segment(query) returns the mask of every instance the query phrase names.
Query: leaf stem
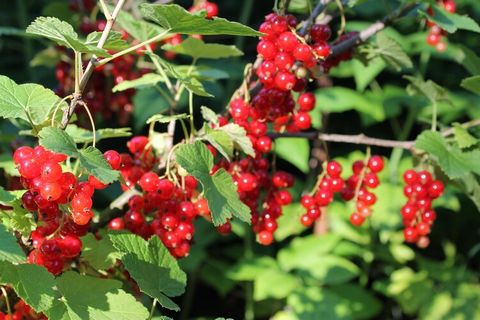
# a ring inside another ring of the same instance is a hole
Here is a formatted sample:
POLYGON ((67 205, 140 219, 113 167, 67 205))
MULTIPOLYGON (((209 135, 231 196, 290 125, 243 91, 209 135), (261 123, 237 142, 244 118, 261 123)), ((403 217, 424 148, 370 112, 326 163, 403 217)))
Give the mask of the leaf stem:
POLYGON ((84 101, 80 101, 79 103, 83 106, 88 116, 91 123, 93 138, 92 146, 95 148, 96 144, 96 129, 95 125, 94 120, 90 111, 87 105, 84 101))
POLYGON ((147 46, 147 52, 148 50, 148 45, 154 42, 161 40, 170 30, 169 29, 145 41, 133 46, 118 52, 107 58, 102 59, 95 62, 94 60, 93 64, 95 67, 103 65, 119 57, 129 53, 143 47, 147 46))
POLYGON ((189 120, 190 124, 190 137, 192 137, 195 131, 194 121, 193 110, 193 94, 190 90, 189 92, 189 110, 190 116, 189 120))
MULTIPOLYGON (((172 94, 173 92, 173 88, 172 84, 165 71, 158 61, 158 60, 152 57, 150 57, 159 74, 164 78, 166 85, 168 89, 172 94)), ((153 51, 149 45, 145 45, 146 48, 149 53, 153 54, 153 51)))
POLYGON ((158 301, 156 298, 154 298, 152 304, 150 311, 150 313, 148 319, 149 320, 151 320, 153 317, 155 310, 156 305, 158 301))
POLYGON ((4 297, 6 304, 7 308, 7 312, 11 320, 12 318, 12 312, 8 296, 7 292, 4 286, 0 286, 0 289, 4 297))
POLYGON ((437 129, 437 116, 438 110, 437 102, 433 102, 432 109, 433 107, 432 114, 432 118, 431 131, 436 131, 437 129))

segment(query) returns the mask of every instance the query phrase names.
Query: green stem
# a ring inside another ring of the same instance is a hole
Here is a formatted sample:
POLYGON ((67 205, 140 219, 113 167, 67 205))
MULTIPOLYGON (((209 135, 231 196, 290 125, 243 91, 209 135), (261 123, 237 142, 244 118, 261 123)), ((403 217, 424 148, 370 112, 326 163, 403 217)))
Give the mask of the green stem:
MULTIPOLYGON (((173 86, 165 71, 161 65, 160 64, 158 60, 151 56, 150 57, 157 70, 160 75, 164 78, 166 85, 170 92, 173 92, 173 86)), ((146 45, 146 47, 147 51, 151 54, 153 54, 153 51, 149 45, 146 45)))
POLYGON ((0 289, 4 297, 6 304, 7 308, 7 312, 10 318, 11 320, 12 318, 12 312, 8 296, 7 292, 5 288, 6 287, 1 286, 0 289))
POLYGON ((432 120, 431 129, 432 131, 436 131, 437 129, 437 119, 438 107, 436 102, 434 102, 432 108, 433 108, 432 113, 432 120))
MULTIPOLYGON (((253 282, 246 282, 244 287, 245 301, 245 309, 244 320, 254 320, 255 318, 254 306, 253 293, 253 282)), ((245 259, 249 259, 253 257, 253 241, 252 234, 251 230, 247 224, 245 224, 244 248, 244 255, 245 259)))
POLYGON ((194 122, 193 105, 193 94, 190 90, 189 92, 189 107, 190 119, 189 117, 190 125, 190 136, 194 136, 193 135, 196 130, 195 129, 194 122))
POLYGON ((75 68, 75 93, 81 93, 80 86, 80 81, 81 77, 80 74, 81 62, 81 58, 80 53, 75 51, 75 60, 74 64, 75 68))
POLYGON ((147 40, 129 48, 123 50, 116 53, 110 57, 100 60, 95 63, 95 66, 100 66, 105 64, 119 57, 129 53, 143 47, 147 46, 147 45, 160 40, 171 30, 169 29, 147 40))
POLYGON ((156 305, 158 301, 156 298, 154 298, 152 304, 150 312, 148 319, 149 320, 151 320, 153 317, 155 310, 156 305))
POLYGON ((174 103, 174 101, 169 95, 161 86, 157 84, 157 85, 154 86, 157 91, 168 101, 170 105, 173 105, 174 103))

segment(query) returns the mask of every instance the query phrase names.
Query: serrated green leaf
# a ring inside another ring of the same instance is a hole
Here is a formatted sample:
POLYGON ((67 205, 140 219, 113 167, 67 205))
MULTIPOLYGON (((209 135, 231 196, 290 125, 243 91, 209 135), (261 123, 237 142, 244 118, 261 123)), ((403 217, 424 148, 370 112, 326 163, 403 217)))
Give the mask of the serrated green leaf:
POLYGON ((39 17, 29 25, 26 30, 27 33, 47 38, 55 42, 60 45, 68 47, 78 52, 94 54, 100 57, 106 57, 110 56, 105 49, 98 48, 94 45, 84 43, 79 39, 78 35, 70 24, 55 17, 39 17))
MULTIPOLYGON (((122 39, 122 33, 115 31, 110 31, 106 40, 103 46, 104 49, 109 50, 120 50, 124 49, 128 47, 128 45, 126 41, 122 39)), ((98 32, 96 31, 89 34, 88 35, 85 44, 92 45, 96 46, 98 43, 103 33, 104 32, 98 32)))
POLYGON ((44 127, 39 133, 39 144, 49 150, 59 153, 64 154, 68 156, 73 157, 77 156, 78 151, 75 143, 73 139, 66 132, 59 128, 51 127, 44 127))
POLYGON ((101 270, 107 270, 115 264, 116 260, 120 258, 121 254, 114 247, 109 238, 110 237, 105 237, 99 240, 98 241, 94 235, 89 233, 81 239, 82 241, 82 252, 79 260, 85 261, 95 268, 101 270))
POLYGON ((14 209, 10 210, 0 210, 0 223, 4 225, 7 229, 17 231, 21 233, 24 236, 28 237, 32 231, 36 228, 36 224, 33 215, 29 212, 23 208, 21 201, 18 199, 8 204, 14 209))
POLYGON ((113 170, 103 156, 103 155, 99 150, 95 148, 90 146, 85 149, 79 150, 78 158, 82 167, 90 174, 94 176, 98 179, 104 183, 110 183, 119 179, 119 175, 118 171, 113 170))
POLYGON ((410 95, 422 95, 429 99, 432 103, 436 103, 440 101, 449 101, 448 94, 447 90, 437 84, 431 80, 424 81, 424 80, 418 77, 408 76, 404 76, 410 83, 407 88, 407 93, 410 95))
POLYGON ((255 152, 253 148, 251 140, 247 137, 246 132, 244 128, 237 124, 231 123, 225 125, 216 129, 218 130, 227 133, 233 142, 235 147, 250 156, 255 157, 255 152))
POLYGON ((478 95, 480 95, 480 75, 476 75, 478 76, 474 76, 463 79, 461 83, 461 86, 466 89, 478 95))
POLYGON ((189 65, 180 65, 175 67, 177 72, 184 77, 188 77, 190 76, 195 78, 201 81, 211 81, 223 79, 229 79, 229 74, 223 70, 213 68, 208 66, 202 65, 195 66, 189 65))
MULTIPOLYGON (((132 135, 131 128, 127 127, 123 127, 121 128, 104 128, 96 130, 96 139, 97 143, 102 140, 112 138, 129 137, 132 135)), ((92 131, 79 127, 74 124, 69 124, 65 130, 66 133, 73 139, 75 143, 91 143, 93 140, 93 135, 92 131)))
POLYGON ((190 37, 177 45, 166 44, 161 48, 167 51, 171 51, 176 53, 190 56, 195 59, 201 59, 199 58, 210 59, 215 59, 235 57, 243 55, 243 52, 236 47, 232 45, 227 45, 212 43, 206 43, 199 39, 190 37))
POLYGON ((179 267, 177 262, 162 243, 158 237, 153 237, 147 242, 137 235, 127 234, 110 234, 109 236, 115 248, 125 254, 120 258, 129 272, 139 286, 141 291, 157 299, 164 307, 178 311, 179 307, 168 298, 178 296, 184 293, 186 284, 186 275, 179 267))
POLYGON ((149 86, 153 86, 160 82, 164 82, 164 78, 161 76, 155 73, 149 73, 144 75, 139 78, 132 80, 125 80, 119 83, 112 88, 112 91, 115 92, 123 91, 134 88, 136 89, 137 88, 149 86))
POLYGON ((144 17, 157 23, 163 28, 171 30, 172 33, 211 35, 226 35, 249 36, 261 36, 262 34, 249 27, 236 22, 232 22, 222 18, 214 17, 211 19, 207 19, 201 16, 192 14, 180 6, 175 4, 141 4, 140 9, 144 17))
POLYGON ((212 220, 215 226, 217 226, 225 223, 234 216, 245 222, 250 223, 250 210, 239 198, 236 187, 231 176, 223 169, 218 170, 214 175, 209 175, 213 165, 213 157, 209 150, 202 142, 198 142, 182 145, 177 149, 175 154, 177 163, 202 184, 204 195, 208 202, 212 215, 212 220))
POLYGON ((62 294, 61 298, 56 300, 52 308, 44 312, 51 319, 72 320, 95 319, 138 320, 147 318, 149 314, 148 310, 132 295, 125 292, 122 288, 122 282, 114 280, 97 278, 78 274, 69 270, 57 279, 57 289, 62 294))
POLYGON ((53 46, 47 48, 36 53, 30 62, 30 67, 44 66, 53 68, 56 67, 61 58, 61 53, 58 49, 57 51, 53 46))
MULTIPOLYGON (((115 23, 119 25, 123 29, 131 36, 135 39, 141 42, 145 41, 158 35, 165 32, 166 30, 153 23, 150 23, 144 20, 135 18, 134 16, 124 10, 121 10, 118 15, 115 23)), ((168 38, 172 36, 171 34, 167 34, 160 40, 168 38)), ((114 8, 110 6, 111 10, 114 8)))
POLYGON ((415 144, 415 148, 429 153, 438 164, 442 171, 452 179, 464 177, 471 172, 474 172, 480 175, 480 166, 478 166, 478 160, 480 157, 480 150, 476 150, 468 152, 463 152, 457 147, 447 144, 445 140, 440 133, 431 131, 426 131, 418 136, 415 144))
POLYGON ((6 261, 14 263, 18 263, 25 262, 26 258, 25 254, 18 243, 16 238, 12 234, 8 232, 4 226, 0 224, 0 261, 6 261))
POLYGON ((382 32, 377 34, 376 39, 376 43, 377 47, 374 54, 378 54, 385 62, 393 67, 399 72, 402 68, 413 68, 413 63, 409 57, 398 43, 393 39, 386 36, 384 32, 382 32))
POLYGON ((18 296, 20 297, 37 312, 41 312, 50 308, 54 300, 55 293, 53 289, 55 285, 54 278, 45 268, 34 264, 26 264, 14 265, 6 261, 0 261, 0 283, 4 284, 8 284, 12 286, 18 296))
POLYGON ((169 123, 169 122, 178 120, 182 119, 186 119, 190 118, 190 116, 184 113, 182 114, 170 115, 166 115, 158 114, 153 116, 148 119, 146 123, 149 124, 153 122, 165 123, 169 123))
POLYGON ((307 174, 310 169, 308 164, 310 153, 310 149, 309 145, 308 140, 301 138, 282 138, 275 141, 275 147, 274 151, 279 157, 289 162, 299 169, 303 172, 307 174), (293 149, 296 152, 292 152, 293 149))
POLYGON ((424 16, 429 20, 433 22, 446 31, 450 33, 454 33, 459 29, 473 31, 479 33, 480 31, 480 26, 471 18, 465 15, 461 15, 454 13, 450 13, 445 10, 437 5, 432 6, 433 11, 433 15, 429 15, 426 11, 420 11, 420 14, 424 16))
POLYGON ((8 119, 22 119, 29 122, 31 121, 34 125, 40 124, 48 118, 53 109, 60 100, 60 98, 54 94, 54 92, 37 84, 24 84, 18 85, 12 80, 5 76, 0 76, 0 117, 8 119))
POLYGON ((218 115, 211 109, 207 107, 203 106, 200 107, 202 116, 204 119, 206 121, 213 124, 218 124, 218 115))
POLYGON ((460 148, 468 148, 478 143, 479 141, 478 139, 471 135, 468 131, 468 130, 463 127, 458 123, 454 123, 453 126, 455 139, 460 148))
POLYGON ((0 203, 5 204, 6 204, 10 203, 16 199, 16 197, 8 191, 6 190, 1 186, 0 187, 0 203))
POLYGON ((212 129, 207 125, 205 125, 203 131, 204 129, 205 134, 202 138, 209 142, 212 146, 216 148, 226 159, 230 161, 230 160, 233 155, 234 149, 234 145, 233 141, 227 133, 219 130, 212 129))

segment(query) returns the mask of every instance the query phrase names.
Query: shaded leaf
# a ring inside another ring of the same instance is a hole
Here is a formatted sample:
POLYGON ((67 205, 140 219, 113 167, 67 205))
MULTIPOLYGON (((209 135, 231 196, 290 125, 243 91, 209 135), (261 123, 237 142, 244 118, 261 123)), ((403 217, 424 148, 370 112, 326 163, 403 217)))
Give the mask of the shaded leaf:
POLYGON ((25 254, 18 243, 16 237, 9 233, 3 225, 0 225, 0 261, 6 261, 14 263, 18 263, 25 262, 26 258, 25 254))
POLYGON ((155 73, 148 73, 143 75, 139 78, 132 80, 125 80, 119 83, 112 88, 112 91, 115 92, 124 91, 129 89, 142 87, 149 86, 153 86, 160 82, 161 82, 165 81, 163 77, 155 73))
POLYGON ((212 43, 206 43, 199 39, 190 37, 185 40, 179 44, 175 45, 167 44, 162 47, 162 49, 180 54, 188 55, 196 59, 204 58, 207 59, 215 59, 224 58, 235 57, 243 55, 242 51, 241 51, 236 47, 232 45, 227 45, 212 43))

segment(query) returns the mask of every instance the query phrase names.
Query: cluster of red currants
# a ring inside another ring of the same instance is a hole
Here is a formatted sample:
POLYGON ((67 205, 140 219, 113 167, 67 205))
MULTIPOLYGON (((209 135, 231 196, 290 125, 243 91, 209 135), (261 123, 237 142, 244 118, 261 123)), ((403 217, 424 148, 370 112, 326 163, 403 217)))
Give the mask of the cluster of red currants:
MULTIPOLYGON (((43 314, 38 314, 28 305, 20 298, 15 304, 11 310, 11 314, 5 313, 0 311, 0 320, 45 320, 48 318, 43 314)), ((5 299, 9 299, 6 296, 5 299)), ((0 297, 1 299, 1 294, 0 297)))
MULTIPOLYGON (((444 30, 435 23, 431 21, 427 20, 427 25, 429 32, 427 38, 427 43, 432 46, 436 48, 436 50, 440 52, 444 52, 447 48, 447 43, 441 40, 448 34, 444 30)), ((436 0, 437 5, 442 6, 447 12, 451 13, 455 13, 456 9, 456 4, 454 0, 436 0)), ((433 17, 434 13, 433 10, 429 7, 428 14, 433 17)))
POLYGON ((356 208, 355 212, 351 214, 350 219, 351 224, 357 226, 362 225, 366 218, 372 214, 371 206, 375 204, 378 198, 368 189, 375 189, 380 183, 379 179, 377 174, 383 170, 384 166, 384 162, 383 157, 376 155, 370 157, 365 162, 360 160, 355 161, 352 165, 353 174, 345 182, 345 187, 341 193, 342 198, 346 201, 354 199, 356 208))
MULTIPOLYGON (((278 171, 270 175, 269 169, 270 169, 269 161, 259 155, 255 158, 249 157, 230 162, 222 159, 214 166, 213 171, 223 168, 232 175, 235 184, 241 200, 251 209, 252 215, 251 221, 253 230, 257 235, 258 242, 263 245, 270 245, 273 241, 273 235, 277 228, 277 219, 282 215, 282 206, 289 205, 292 201, 292 195, 285 189, 292 187, 294 183, 294 176, 284 171, 278 171)), ((219 230, 220 233, 227 233, 230 227, 224 224, 219 230)))
POLYGON ((403 179, 406 184, 404 188, 404 194, 408 199, 406 204, 402 207, 401 212, 403 219, 405 241, 409 243, 416 243, 419 247, 424 248, 429 245, 429 240, 428 235, 431 230, 431 226, 436 219, 436 214, 432 207, 432 201, 441 196, 444 190, 444 185, 441 181, 433 179, 431 173, 427 171, 417 171, 411 169, 404 171, 403 179))
POLYGON ((342 169, 341 165, 335 161, 329 161, 326 165, 324 172, 320 176, 312 193, 302 196, 301 201, 301 205, 307 210, 306 213, 301 216, 300 220, 303 225, 307 227, 311 226, 322 214, 322 209, 328 206, 333 200, 335 193, 340 192, 344 189, 344 182, 341 177, 342 169))
POLYGON ((121 153, 118 168, 127 185, 123 185, 123 189, 131 189, 138 185, 143 192, 139 195, 132 196, 128 202, 128 209, 122 217, 112 219, 108 225, 110 229, 118 230, 127 229, 147 239, 153 235, 157 235, 175 258, 180 258, 188 255, 194 232, 193 220, 198 216, 210 214, 205 200, 194 203, 192 199, 197 196, 196 191, 198 184, 197 180, 192 176, 177 177, 177 184, 166 178, 160 178, 152 169, 157 160, 148 144, 148 138, 144 136, 138 136, 131 139, 126 145, 133 156, 121 153))
MULTIPOLYGON (((103 188, 106 186, 94 177, 89 175, 88 181, 79 182, 72 172, 63 172, 61 163, 66 160, 67 156, 49 151, 40 146, 33 148, 24 146, 17 149, 13 156, 14 161, 18 168, 20 174, 23 187, 28 190, 21 197, 23 206, 26 210, 36 213, 38 220, 38 227, 31 233, 32 245, 34 249, 30 253, 28 258, 29 262, 45 266, 53 274, 62 273, 65 263, 80 254, 82 243, 79 237, 85 235, 88 229, 88 224, 93 216, 92 209, 92 197, 95 189, 103 188)), ((116 151, 107 151, 104 155, 109 162, 114 158, 120 157, 116 151)))

